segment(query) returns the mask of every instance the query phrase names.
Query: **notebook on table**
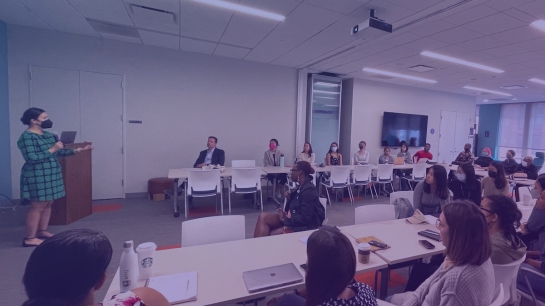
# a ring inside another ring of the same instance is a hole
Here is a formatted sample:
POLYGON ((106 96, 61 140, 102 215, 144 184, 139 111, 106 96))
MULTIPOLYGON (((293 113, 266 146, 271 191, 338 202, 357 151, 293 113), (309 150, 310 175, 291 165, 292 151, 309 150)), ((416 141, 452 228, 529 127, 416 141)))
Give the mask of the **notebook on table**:
POLYGON ((183 303, 197 300, 197 274, 196 270, 191 272, 181 273, 150 277, 145 286, 156 290, 165 296, 165 297, 171 305, 183 303))
POLYGON ((289 263, 281 265, 243 272, 243 278, 247 288, 250 293, 278 287, 294 283, 303 282, 303 277, 293 263, 289 263))

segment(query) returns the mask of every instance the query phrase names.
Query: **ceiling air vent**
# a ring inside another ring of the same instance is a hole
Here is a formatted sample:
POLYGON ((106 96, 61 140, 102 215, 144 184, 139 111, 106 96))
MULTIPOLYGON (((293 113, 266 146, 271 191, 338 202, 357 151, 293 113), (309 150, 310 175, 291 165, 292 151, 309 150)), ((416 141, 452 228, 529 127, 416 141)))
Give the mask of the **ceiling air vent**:
POLYGON ((416 72, 425 72, 435 70, 436 68, 428 66, 422 65, 416 65, 418 66, 414 66, 407 69, 408 70, 416 72))
POLYGON ((515 85, 510 85, 508 86, 503 86, 500 88, 504 89, 509 90, 524 89, 528 87, 525 86, 515 85))
POLYGON ((140 38, 139 33, 135 28, 128 27, 104 22, 90 19, 87 19, 87 22, 92 26, 94 30, 100 33, 103 33, 129 37, 140 38))
POLYGON ((155 22, 165 23, 169 24, 176 23, 176 15, 172 12, 167 11, 150 7, 132 4, 130 6, 134 16, 143 20, 147 20, 155 22))

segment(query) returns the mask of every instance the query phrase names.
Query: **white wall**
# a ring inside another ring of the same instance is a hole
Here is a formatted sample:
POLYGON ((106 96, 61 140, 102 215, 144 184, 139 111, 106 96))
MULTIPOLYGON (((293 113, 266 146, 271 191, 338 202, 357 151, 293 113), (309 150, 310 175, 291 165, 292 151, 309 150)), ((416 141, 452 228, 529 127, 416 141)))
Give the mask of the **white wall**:
MULTIPOLYGON (((408 113, 428 116, 428 125, 427 142, 431 144, 431 151, 435 159, 438 153, 440 122, 441 111, 445 110, 469 113, 474 123, 476 102, 474 97, 411 87, 370 81, 358 79, 354 79, 352 107, 352 119, 350 157, 359 150, 358 143, 362 140, 366 141, 367 149, 370 153, 370 162, 376 164, 380 155, 383 154, 383 149, 380 145, 381 141, 383 113, 388 112, 408 113), (433 135, 429 132, 432 128, 436 130, 433 135)), ((409 148, 409 152, 413 154, 422 148, 409 148)), ((399 151, 398 147, 390 153, 395 156, 399 151)), ((347 152, 343 152, 343 163, 346 158, 347 152)))
POLYGON ((29 65, 38 65, 61 68, 121 74, 125 76, 125 189, 125 193, 146 192, 148 178, 166 176, 169 168, 191 167, 201 150, 205 149, 208 135, 219 137, 218 148, 226 150, 226 165, 233 159, 254 159, 261 165, 270 138, 277 138, 286 157, 286 164, 293 162, 295 147, 297 86, 297 70, 288 68, 200 54, 179 51, 10 25, 8 31, 9 90, 13 196, 19 198, 19 180, 20 170, 24 162, 16 144, 18 138, 25 128, 18 119, 29 106, 29 65), (129 120, 142 120, 144 124, 128 124, 129 120))

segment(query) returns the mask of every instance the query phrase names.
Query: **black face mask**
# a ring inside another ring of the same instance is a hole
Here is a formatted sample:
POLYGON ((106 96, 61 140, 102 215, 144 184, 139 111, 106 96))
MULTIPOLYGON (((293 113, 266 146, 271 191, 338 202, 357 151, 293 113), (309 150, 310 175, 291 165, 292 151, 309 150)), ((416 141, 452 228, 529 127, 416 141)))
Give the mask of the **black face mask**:
POLYGON ((43 129, 47 129, 52 127, 53 123, 50 119, 49 119, 42 121, 40 124, 40 125, 43 129))
POLYGON ((489 177, 494 178, 497 176, 497 172, 491 171, 489 171, 488 174, 489 177))
POLYGON ((363 146, 360 145, 359 148, 361 151, 363 148, 363 146))

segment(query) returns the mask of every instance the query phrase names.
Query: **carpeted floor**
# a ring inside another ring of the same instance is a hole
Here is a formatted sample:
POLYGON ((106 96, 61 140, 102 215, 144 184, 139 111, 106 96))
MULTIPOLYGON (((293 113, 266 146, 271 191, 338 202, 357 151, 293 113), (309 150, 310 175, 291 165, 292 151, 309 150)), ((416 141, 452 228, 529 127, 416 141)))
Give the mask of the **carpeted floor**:
MULTIPOLYGON (((182 218, 173 218, 172 200, 157 202, 142 198, 133 199, 98 201, 94 203, 94 214, 67 226, 50 226, 50 232, 55 233, 68 229, 81 228, 88 228, 101 231, 109 237, 114 249, 113 259, 107 271, 108 277, 104 287, 96 293, 96 300, 101 302, 118 267, 122 249, 122 243, 127 240, 134 240, 136 245, 143 242, 154 241, 160 248, 165 249, 180 246, 181 236, 181 224, 184 220, 182 210, 182 218)), ((21 247, 23 236, 24 221, 28 210, 28 206, 19 206, 16 214, 4 209, 0 211, 0 286, 0 306, 10 306, 21 305, 25 298, 24 289, 21 282, 26 263, 33 249, 21 247)), ((354 224, 354 208, 362 205, 380 203, 389 203, 389 197, 380 197, 378 201, 363 197, 355 202, 355 206, 351 206, 347 199, 343 202, 333 202, 332 208, 327 207, 328 224, 341 226, 354 224)), ((252 238, 255 224, 260 211, 253 208, 249 200, 244 200, 241 196, 237 196, 232 203, 233 207, 232 214, 243 214, 246 218, 246 238, 252 238)), ((215 215, 214 199, 194 199, 194 209, 190 211, 191 218, 215 215)), ((407 275, 407 269, 400 269, 392 278, 389 293, 402 292, 407 275)), ((372 285, 374 273, 363 275, 358 278, 372 285)), ((270 202, 265 202, 264 211, 274 212, 277 207, 270 202)), ((225 213, 228 213, 227 207, 228 199, 224 196, 225 213)), ((259 303, 264 306, 264 301, 259 303)))

